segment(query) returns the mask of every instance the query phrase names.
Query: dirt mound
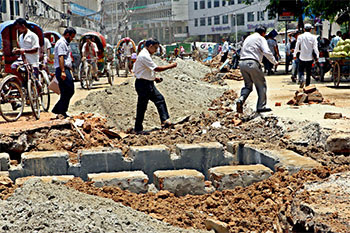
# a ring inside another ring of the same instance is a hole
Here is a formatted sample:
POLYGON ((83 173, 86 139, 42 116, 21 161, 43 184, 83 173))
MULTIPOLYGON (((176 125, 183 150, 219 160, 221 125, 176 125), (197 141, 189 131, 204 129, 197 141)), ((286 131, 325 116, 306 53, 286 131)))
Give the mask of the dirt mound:
MULTIPOLYGON (((211 85, 200 80, 211 70, 198 62, 177 59, 178 67, 174 69, 159 73, 157 73, 157 77, 162 77, 164 81, 156 86, 164 96, 166 100, 170 116, 172 121, 176 121, 190 115, 197 115, 206 110, 213 99, 219 97, 227 89, 215 85, 211 85)), ((73 110, 80 111, 97 113, 107 117, 109 124, 119 129, 126 130, 133 127, 136 113, 137 95, 134 86, 134 78, 120 85, 108 88, 103 91, 91 93, 83 100, 77 102, 72 108, 73 110)), ((158 114, 154 105, 150 102, 145 117, 144 126, 145 130, 160 126, 160 122, 158 114)), ((156 63, 160 65, 167 64, 162 60, 155 58, 156 63)))

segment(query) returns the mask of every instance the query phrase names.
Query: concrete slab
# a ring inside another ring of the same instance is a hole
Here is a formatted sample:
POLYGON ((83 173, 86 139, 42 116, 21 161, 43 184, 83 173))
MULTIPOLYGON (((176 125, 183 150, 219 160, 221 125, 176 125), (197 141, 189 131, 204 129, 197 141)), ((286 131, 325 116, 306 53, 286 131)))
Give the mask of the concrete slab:
POLYGON ((218 190, 232 189, 236 187, 236 186, 240 186, 245 187, 250 185, 253 183, 261 181, 266 179, 270 177, 273 173, 271 169, 267 167, 260 164, 255 165, 248 165, 228 166, 224 166, 216 167, 209 169, 210 179, 214 187, 218 190))
POLYGON ((67 175, 68 163, 67 161, 68 157, 68 153, 63 151, 41 151, 39 152, 27 152, 22 154, 22 162, 21 162, 24 172, 24 176, 40 176, 61 175, 67 175))
POLYGON ((25 176, 24 175, 24 169, 23 169, 21 164, 20 164, 16 166, 10 166, 9 171, 8 170, 11 179, 12 179, 14 182, 17 178, 25 176))
POLYGON ((153 182, 153 175, 154 171, 159 170, 169 170, 174 169, 173 162, 170 157, 170 151, 168 147, 164 145, 154 145, 150 146, 134 146, 130 147, 130 150, 128 155, 133 161, 131 166, 131 170, 142 170, 149 178, 149 183, 153 182))
POLYGON ((88 179, 96 183, 93 184, 98 187, 107 186, 116 186, 122 189, 123 190, 128 190, 135 193, 146 193, 148 189, 148 178, 146 174, 145 174, 141 171, 128 171, 124 172, 104 173, 92 174, 88 174, 88 179))
POLYGON ((331 136, 327 138, 326 145, 326 149, 329 151, 333 151, 331 152, 339 154, 348 153, 346 154, 350 153, 350 133, 340 133, 332 135, 331 136))
POLYGON ((16 179, 15 184, 18 185, 22 185, 27 181, 30 179, 39 179, 44 182, 49 183, 54 183, 52 182, 64 184, 70 181, 74 178, 74 176, 68 175, 64 175, 62 176, 29 176, 16 179))
POLYGON ((154 183, 158 190, 167 190, 173 193, 178 196, 182 196, 187 194, 200 195, 205 193, 205 189, 204 176, 203 174, 196 170, 186 169, 180 170, 170 170, 158 171, 154 172, 154 183))
POLYGON ((10 164, 10 158, 8 153, 0 153, 0 171, 8 171, 10 164))
POLYGON ((121 150, 117 149, 105 148, 107 149, 90 150, 86 150, 80 151, 80 176, 83 180, 87 180, 87 174, 92 173, 110 172, 129 171, 131 170, 131 161, 128 161, 122 154, 121 150))

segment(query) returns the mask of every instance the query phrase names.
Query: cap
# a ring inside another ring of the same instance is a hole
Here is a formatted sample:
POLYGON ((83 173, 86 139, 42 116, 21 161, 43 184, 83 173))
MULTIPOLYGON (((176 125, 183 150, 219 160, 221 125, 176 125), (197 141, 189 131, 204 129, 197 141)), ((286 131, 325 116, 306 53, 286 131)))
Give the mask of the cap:
POLYGON ((312 29, 314 27, 310 24, 308 23, 304 25, 304 28, 307 29, 312 29))

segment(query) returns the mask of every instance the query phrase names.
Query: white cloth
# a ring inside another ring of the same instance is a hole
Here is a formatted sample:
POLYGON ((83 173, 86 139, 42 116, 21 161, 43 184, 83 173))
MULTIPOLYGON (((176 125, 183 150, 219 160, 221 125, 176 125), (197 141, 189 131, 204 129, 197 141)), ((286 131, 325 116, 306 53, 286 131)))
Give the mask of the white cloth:
POLYGON ((25 52, 25 56, 26 58, 28 63, 32 65, 34 67, 38 67, 39 65, 39 50, 40 46, 39 43, 39 39, 37 35, 35 33, 28 29, 27 32, 23 38, 23 34, 22 33, 19 37, 19 44, 20 48, 29 50, 30 49, 38 48, 38 51, 35 53, 30 53, 32 54, 26 53, 25 52))
POLYGON ((131 42, 130 41, 127 45, 126 42, 124 42, 122 47, 124 51, 124 55, 130 57, 131 57, 132 53, 131 51, 133 48, 133 46, 131 42))
POLYGON ((253 34, 247 37, 244 41, 243 46, 241 50, 241 58, 239 59, 253 59, 261 63, 264 55, 272 64, 277 64, 277 62, 269 48, 266 39, 263 37, 258 33, 253 33, 253 34))
POLYGON ((63 36, 56 42, 54 49, 54 68, 58 68, 59 66, 59 56, 64 56, 64 66, 71 67, 72 67, 72 60, 71 49, 68 42, 66 40, 63 36))
POLYGON ((86 58, 91 59, 91 58, 95 58, 97 57, 98 49, 98 48, 96 44, 97 43, 91 42, 89 46, 87 42, 85 43, 84 44, 82 48, 83 54, 86 58))
POLYGON ((225 53, 229 51, 229 45, 227 41, 225 41, 222 48, 222 52, 225 53))
POLYGON ((137 58, 133 67, 133 71, 137 79, 143 79, 152 81, 155 80, 154 70, 157 66, 158 67, 153 61, 149 52, 146 48, 143 48, 137 57, 137 58))
POLYGON ((48 38, 44 38, 44 54, 47 54, 47 50, 51 48, 52 48, 52 46, 48 38))
POLYGON ((299 59, 303 61, 312 61, 313 59, 312 51, 313 52, 314 51, 317 57, 318 60, 319 56, 319 52, 318 47, 317 40, 316 36, 312 35, 310 32, 306 32, 299 36, 298 35, 296 46, 294 53, 294 57, 296 57, 297 53, 300 52, 300 56, 299 59))

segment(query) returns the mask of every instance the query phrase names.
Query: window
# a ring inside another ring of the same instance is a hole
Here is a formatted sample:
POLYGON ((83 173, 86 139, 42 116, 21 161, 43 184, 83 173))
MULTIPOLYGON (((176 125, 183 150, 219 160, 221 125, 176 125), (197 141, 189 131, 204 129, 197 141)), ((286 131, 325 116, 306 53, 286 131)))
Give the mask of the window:
POLYGON ((249 22, 253 22, 254 20, 254 12, 248 12, 247 15, 247 21, 249 22))
POLYGON ((198 10, 198 2, 194 2, 194 10, 198 10))
POLYGON ((257 20, 260 21, 264 21, 264 11, 260 11, 256 12, 259 14, 257 14, 258 16, 257 20))
POLYGON ((245 22, 244 21, 244 14, 237 14, 237 25, 239 26, 243 26, 245 22))
POLYGON ((177 33, 182 33, 182 27, 177 27, 177 33))
POLYGON ((208 0, 207 7, 207 8, 211 8, 212 6, 212 1, 210 0, 208 0))
POLYGON ((206 1, 202 0, 200 2, 200 9, 205 9, 205 2, 206 1))
POLYGON ((208 26, 212 25, 212 17, 208 17, 208 26))
POLYGON ((220 0, 214 0, 214 7, 219 7, 220 5, 220 0))
POLYGON ((270 13, 270 11, 268 15, 268 20, 273 20, 277 17, 274 15, 271 16, 270 13))
POLYGON ((6 13, 7 9, 6 8, 6 0, 2 0, 1 3, 2 3, 1 6, 2 9, 1 10, 2 13, 6 13))
POLYGON ((205 24, 206 18, 200 18, 200 26, 205 26, 205 24))
POLYGON ((222 24, 228 24, 228 15, 223 15, 222 18, 222 24))
POLYGON ((234 5, 235 0, 234 2, 234 0, 230 0, 229 3, 229 5, 234 5))
POLYGON ((241 4, 242 2, 242 0, 238 0, 237 4, 241 4))
POLYGON ((20 7, 19 3, 20 5, 19 1, 16 1, 15 4, 15 10, 16 16, 19 16, 20 14, 20 7))
POLYGON ((194 24, 195 27, 198 27, 198 19, 195 19, 194 24))
POLYGON ((222 0, 222 6, 225 6, 226 4, 226 0, 222 0))
POLYGON ((214 25, 219 25, 220 23, 220 17, 218 16, 214 16, 214 25))

